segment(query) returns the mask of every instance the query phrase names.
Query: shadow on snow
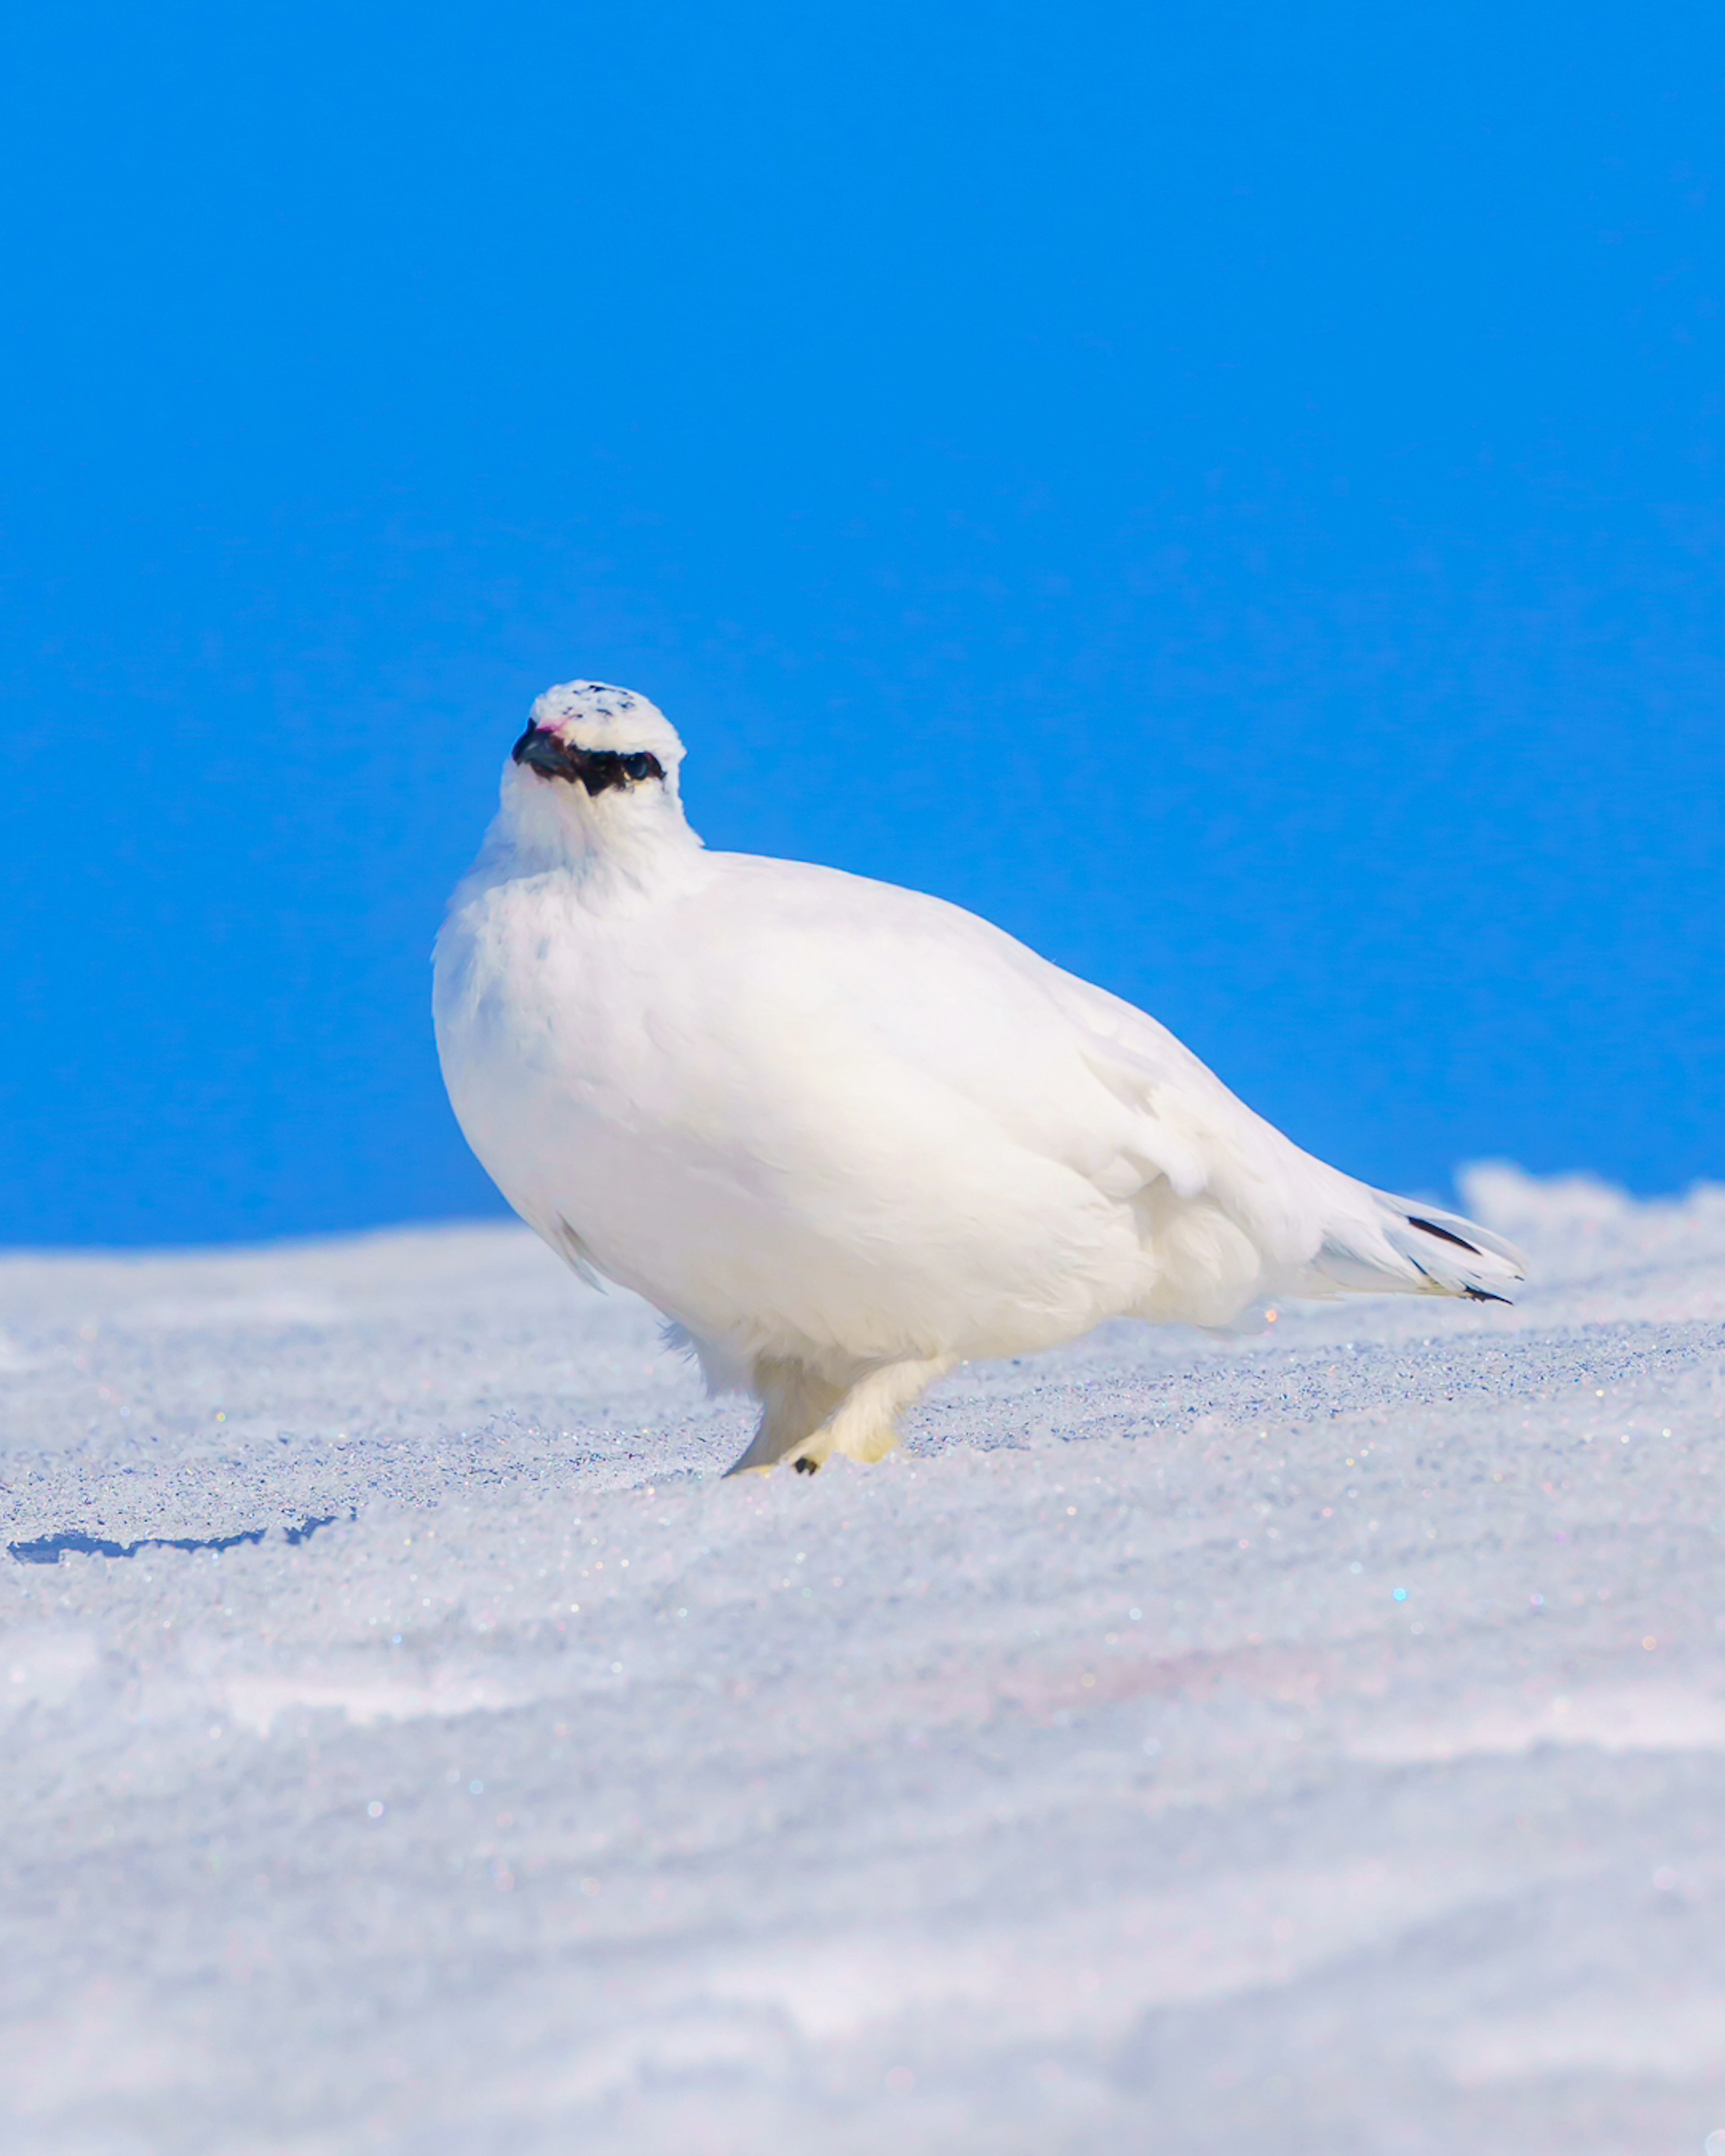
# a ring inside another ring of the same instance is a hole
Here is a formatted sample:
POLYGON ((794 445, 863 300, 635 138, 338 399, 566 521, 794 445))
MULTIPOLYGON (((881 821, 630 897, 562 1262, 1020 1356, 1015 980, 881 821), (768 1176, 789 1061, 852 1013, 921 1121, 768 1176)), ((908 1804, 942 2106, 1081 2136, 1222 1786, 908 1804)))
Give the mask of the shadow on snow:
MULTIPOLYGON (((75 1532, 68 1532, 30 1540, 9 1543, 7 1548, 13 1558, 23 1563, 57 1564, 64 1554, 83 1554, 113 1558, 131 1558, 146 1550, 164 1548, 191 1553, 206 1551, 219 1553, 240 1546, 262 1543, 271 1531, 261 1528, 218 1537, 145 1537, 126 1544, 75 1532)), ((291 1546, 305 1543, 320 1529, 335 1522, 338 1515, 307 1519, 299 1525, 281 1529, 283 1539, 291 1546)))

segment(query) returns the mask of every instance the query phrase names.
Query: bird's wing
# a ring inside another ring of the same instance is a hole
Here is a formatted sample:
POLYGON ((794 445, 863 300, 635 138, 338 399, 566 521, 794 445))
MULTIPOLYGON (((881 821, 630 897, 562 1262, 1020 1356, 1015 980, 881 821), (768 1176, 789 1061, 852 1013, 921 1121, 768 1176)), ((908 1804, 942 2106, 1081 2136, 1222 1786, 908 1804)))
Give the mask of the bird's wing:
POLYGON ((1061 974, 1054 994, 1070 1022, 1087 1037, 1086 1060, 1112 1091, 1138 1110, 1144 1159, 1182 1199, 1207 1199, 1257 1245, 1280 1291, 1327 1296, 1343 1290, 1435 1293, 1501 1301, 1525 1277, 1525 1261, 1512 1245, 1461 1216, 1373 1188, 1307 1153, 1244 1103, 1167 1029, 1132 1004, 1073 976, 1061 974))
MULTIPOLYGON (((1523 1275, 1512 1246, 1459 1218, 1375 1191, 1304 1152, 1244 1103, 1163 1025, 1125 1001, 1057 968, 992 924, 935 897, 801 865, 709 856, 721 877, 700 895, 706 950, 727 946, 780 1011, 806 996, 809 1031, 826 1034, 837 1011, 880 1070, 914 1070, 993 1120, 1019 1143, 1091 1178, 1108 1198, 1132 1204, 1153 1235, 1180 1211, 1221 1217, 1258 1255, 1245 1268, 1266 1292, 1330 1296, 1345 1288, 1499 1296, 1523 1275)), ((750 1015, 749 1031, 763 1032, 767 1020, 750 1015)))

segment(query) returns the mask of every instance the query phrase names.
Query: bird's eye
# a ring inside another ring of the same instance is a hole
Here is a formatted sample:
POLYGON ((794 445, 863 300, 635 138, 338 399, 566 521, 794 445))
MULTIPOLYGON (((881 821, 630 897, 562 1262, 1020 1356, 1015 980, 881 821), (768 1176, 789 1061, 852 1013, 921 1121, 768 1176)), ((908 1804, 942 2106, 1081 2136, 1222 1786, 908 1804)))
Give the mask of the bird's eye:
POLYGON ((624 756, 621 760, 624 771, 630 781, 638 783, 651 778, 663 778, 663 769, 657 758, 649 752, 635 752, 624 756))

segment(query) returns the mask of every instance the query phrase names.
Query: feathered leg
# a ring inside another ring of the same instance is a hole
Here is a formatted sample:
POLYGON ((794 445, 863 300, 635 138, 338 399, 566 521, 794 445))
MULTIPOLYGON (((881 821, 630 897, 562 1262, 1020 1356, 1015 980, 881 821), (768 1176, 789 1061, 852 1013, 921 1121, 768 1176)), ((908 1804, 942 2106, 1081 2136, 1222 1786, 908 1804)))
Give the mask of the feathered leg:
POLYGON ((763 1402, 762 1423, 754 1440, 729 1473, 770 1466, 789 1455, 798 1471, 814 1471, 836 1452, 861 1463, 878 1462, 898 1444, 896 1417, 932 1382, 955 1366, 955 1358, 893 1363, 869 1370, 848 1389, 832 1384, 796 1363, 763 1361, 755 1365, 754 1384, 763 1402))
POLYGON ((870 1463, 882 1459, 900 1442, 896 1418, 934 1381, 954 1368, 958 1358, 951 1357, 896 1363, 873 1370, 852 1388, 841 1405, 802 1450, 817 1466, 836 1451, 858 1462, 870 1463))
POLYGON ((752 1441, 726 1473, 730 1475, 773 1466, 819 1429, 845 1398, 845 1388, 823 1379, 799 1362, 761 1358, 751 1372, 752 1387, 762 1404, 761 1420, 752 1441))

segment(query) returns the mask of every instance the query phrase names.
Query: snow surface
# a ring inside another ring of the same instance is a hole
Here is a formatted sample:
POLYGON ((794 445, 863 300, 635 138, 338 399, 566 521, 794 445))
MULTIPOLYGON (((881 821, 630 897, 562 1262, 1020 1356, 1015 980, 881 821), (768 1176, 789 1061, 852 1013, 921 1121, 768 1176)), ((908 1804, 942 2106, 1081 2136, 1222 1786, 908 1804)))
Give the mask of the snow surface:
POLYGON ((586 1291, 522 1230, 488 1225, 221 1254, 0 1260, 3 1472, 0 2145, 12 2156, 419 2151, 475 2156, 926 2152, 1312 2152, 1313 2156, 1695 2156, 1725 2119, 1725 1190, 1657 1206, 1493 1168, 1469 1178, 1470 1209, 1530 1247, 1536 1278, 1515 1312, 1393 1300, 1291 1313, 1251 1340, 1111 1328, 1062 1354, 961 1371, 914 1413, 907 1450, 880 1468, 718 1481, 748 1423, 742 1403, 709 1403, 639 1303, 586 1291))

